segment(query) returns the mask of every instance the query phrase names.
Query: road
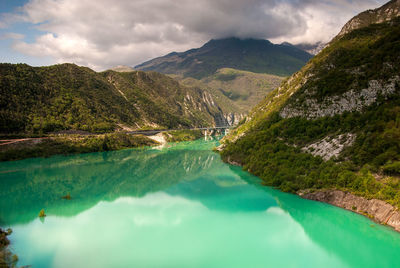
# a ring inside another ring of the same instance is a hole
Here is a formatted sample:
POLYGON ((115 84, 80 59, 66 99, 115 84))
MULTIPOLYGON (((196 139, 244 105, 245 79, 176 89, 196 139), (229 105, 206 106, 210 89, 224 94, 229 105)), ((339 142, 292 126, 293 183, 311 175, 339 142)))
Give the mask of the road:
MULTIPOLYGON (((124 133, 135 135, 140 135, 138 134, 149 136, 155 135, 161 132, 169 131, 184 130, 205 130, 224 129, 228 129, 232 127, 230 126, 221 127, 223 126, 219 127, 203 127, 199 128, 181 129, 170 129, 150 130, 142 130, 126 132, 124 133)), ((20 142, 27 141, 32 141, 46 139, 50 138, 48 137, 40 137, 38 138, 28 138, 10 139, 6 139, 0 140, 0 146, 7 145, 20 142)), ((91 135, 103 135, 101 134, 88 134, 91 135)))

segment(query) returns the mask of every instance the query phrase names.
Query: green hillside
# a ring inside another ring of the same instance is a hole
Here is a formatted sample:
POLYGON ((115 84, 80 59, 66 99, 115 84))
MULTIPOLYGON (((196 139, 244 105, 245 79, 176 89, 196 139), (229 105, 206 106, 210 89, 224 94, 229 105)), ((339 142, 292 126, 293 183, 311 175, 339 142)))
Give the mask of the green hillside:
POLYGON ((336 38, 320 53, 298 72, 288 79, 252 110, 249 116, 250 120, 240 126, 225 139, 222 153, 223 160, 243 165, 245 169, 262 178, 266 184, 276 187, 284 191, 295 192, 305 189, 335 188, 349 191, 362 196, 381 199, 400 207, 400 18, 391 21, 360 28, 336 38))
MULTIPOLYGON (((215 74, 205 77, 200 80, 193 78, 181 78, 174 76, 183 84, 189 86, 193 86, 202 88, 218 96, 222 95, 226 97, 231 104, 227 104, 225 105, 231 107, 231 111, 234 111, 246 114, 270 92, 274 89, 278 87, 284 78, 279 76, 245 71, 228 68, 224 68, 216 71, 215 74)), ((220 99, 225 99, 222 97, 217 97, 220 99)))
POLYGON ((33 67, 23 64, 0 64, 0 134, 20 133, 29 134, 37 134, 71 129, 95 132, 108 132, 120 129, 130 130, 135 129, 158 128, 185 128, 189 127, 215 124, 215 118, 220 118, 223 114, 222 110, 213 100, 210 94, 200 89, 184 87, 174 80, 164 75, 152 72, 147 73, 139 71, 119 73, 112 71, 97 73, 87 68, 69 64, 64 64, 45 67, 33 67))
POLYGON ((272 43, 267 40, 230 38, 225 39, 211 40, 201 47, 197 49, 193 49, 180 53, 173 52, 163 57, 156 58, 136 66, 135 69, 149 71, 155 71, 167 74, 177 74, 186 77, 191 77, 199 79, 212 75, 219 69, 224 68, 231 68, 258 73, 266 73, 281 76, 285 76, 290 75, 301 68, 312 56, 306 52, 294 46, 285 44, 277 45, 272 43))

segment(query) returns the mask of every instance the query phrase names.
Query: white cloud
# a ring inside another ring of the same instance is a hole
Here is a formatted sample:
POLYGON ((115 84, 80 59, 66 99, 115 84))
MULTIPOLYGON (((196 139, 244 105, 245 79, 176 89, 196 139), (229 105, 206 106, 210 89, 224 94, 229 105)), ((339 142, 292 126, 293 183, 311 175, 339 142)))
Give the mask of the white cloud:
POLYGON ((59 62, 73 62, 100 70, 118 65, 135 65, 145 60, 174 51, 181 51, 198 46, 212 38, 220 38, 233 36, 271 39, 278 42, 285 41, 296 43, 306 42, 327 41, 338 32, 346 21, 360 11, 378 6, 384 1, 380 0, 332 0, 328 1, 306 0, 281 1, 273 0, 205 0, 201 1, 193 0, 172 1, 168 0, 44 0, 31 0, 14 15, 7 14, 7 22, 23 21, 31 23, 44 33, 36 38, 35 42, 29 43, 20 40, 14 43, 13 48, 25 54, 37 56, 51 56, 59 62))
POLYGON ((289 35, 283 35, 272 39, 273 41, 278 42, 288 41, 295 44, 302 43, 314 43, 321 42, 325 43, 328 42, 338 33, 345 23, 357 14, 368 9, 379 7, 381 5, 387 1, 385 0, 355 0, 351 1, 345 0, 340 0, 330 1, 324 0, 326 1, 304 1, 305 5, 298 9, 299 14, 301 15, 306 23, 305 31, 299 34, 289 35))

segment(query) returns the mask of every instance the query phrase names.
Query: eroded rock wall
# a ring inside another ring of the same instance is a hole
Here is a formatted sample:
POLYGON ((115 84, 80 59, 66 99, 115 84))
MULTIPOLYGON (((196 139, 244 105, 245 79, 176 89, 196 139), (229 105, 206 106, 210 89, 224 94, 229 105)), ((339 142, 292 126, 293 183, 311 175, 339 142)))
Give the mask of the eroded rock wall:
POLYGON ((381 224, 385 224, 392 227, 397 231, 400 232, 400 214, 397 208, 381 200, 373 199, 369 200, 365 198, 357 196, 348 192, 345 192, 337 190, 324 190, 310 193, 304 192, 299 193, 300 196, 306 199, 328 203, 369 217, 375 221, 381 224))

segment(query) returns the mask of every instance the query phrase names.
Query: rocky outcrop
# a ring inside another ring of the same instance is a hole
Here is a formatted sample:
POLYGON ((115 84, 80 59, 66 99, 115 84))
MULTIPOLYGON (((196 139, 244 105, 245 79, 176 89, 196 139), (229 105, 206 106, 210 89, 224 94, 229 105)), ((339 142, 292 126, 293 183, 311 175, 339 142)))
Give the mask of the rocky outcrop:
POLYGON ((306 199, 328 203, 354 212, 367 216, 378 223, 387 225, 393 227, 396 231, 400 232, 400 213, 397 208, 381 200, 373 199, 368 199, 361 197, 355 195, 350 193, 337 190, 323 190, 321 191, 311 192, 303 191, 299 193, 300 196, 306 199))
POLYGON ((308 92, 304 92, 307 97, 304 103, 300 103, 298 99, 285 107, 280 113, 283 118, 302 117, 309 119, 315 119, 327 116, 331 117, 346 112, 361 111, 364 107, 368 107, 376 102, 379 96, 387 98, 396 92, 396 87, 400 82, 400 76, 394 76, 386 81, 370 80, 367 88, 359 90, 351 89, 343 94, 329 97, 325 97, 323 101, 319 101, 314 98, 314 93, 308 92))
POLYGON ((244 114, 240 113, 232 113, 232 112, 223 115, 228 125, 231 126, 237 125, 245 116, 244 114))
POLYGON ((372 10, 368 10, 359 14, 355 17, 345 24, 341 31, 338 35, 338 38, 356 29, 362 28, 372 24, 383 23, 381 22, 389 21, 396 17, 400 16, 400 0, 393 0, 379 8, 372 10))
POLYGON ((313 143, 307 146, 302 148, 302 151, 310 153, 314 156, 320 156, 326 161, 334 157, 338 157, 345 148, 350 146, 354 143, 356 136, 355 134, 348 133, 346 134, 342 134, 335 137, 326 137, 323 139, 313 143))

